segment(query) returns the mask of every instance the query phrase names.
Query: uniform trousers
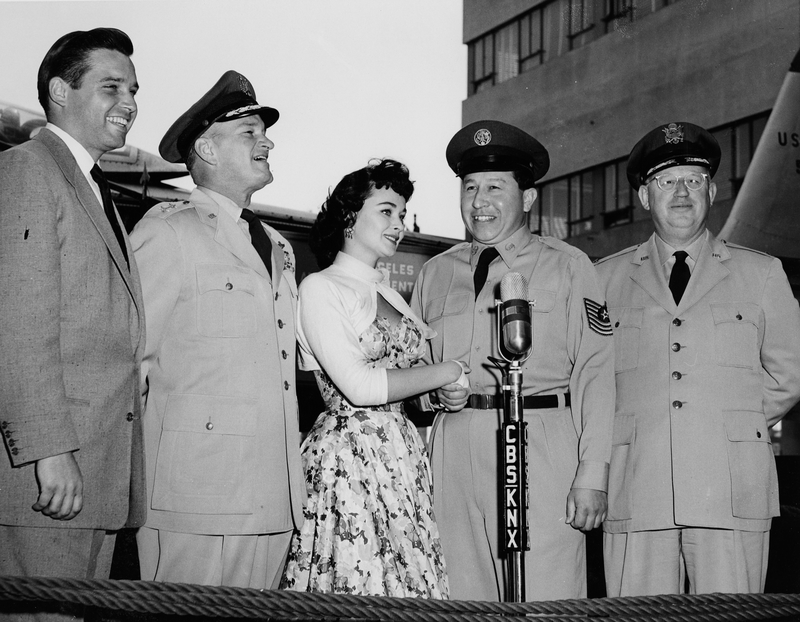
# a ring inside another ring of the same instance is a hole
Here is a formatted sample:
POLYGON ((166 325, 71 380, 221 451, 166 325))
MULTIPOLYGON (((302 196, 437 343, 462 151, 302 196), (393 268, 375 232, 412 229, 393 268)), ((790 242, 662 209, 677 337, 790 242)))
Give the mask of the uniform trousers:
MULTIPOLYGON (((0 525, 0 576, 37 576, 80 579, 108 579, 110 571, 116 537, 116 533, 103 530, 12 526, 0 525)), ((78 605, 49 605, 21 603, 4 603, 0 622, 59 622, 83 618, 83 607, 78 605)))
POLYGON ((604 534, 604 558, 607 596, 611 597, 685 593, 685 585, 688 578, 689 594, 722 593, 761 593, 764 589, 768 562, 769 532, 755 532, 735 530, 700 528, 675 528, 675 529, 604 534))
POLYGON ((288 554, 292 531, 261 535, 207 535, 182 533, 142 527, 137 535, 142 580, 152 580, 166 582, 265 589, 278 589, 288 554))
MULTIPOLYGON (((434 480, 434 508, 446 562, 452 599, 499 601, 505 600, 506 559, 502 552, 504 537, 500 518, 501 488, 500 446, 502 414, 492 410, 467 410, 444 414, 435 427, 431 451, 434 480)), ((580 598, 586 597, 585 539, 582 533, 565 523, 567 497, 577 469, 577 439, 569 408, 524 411, 528 432, 529 518, 531 550, 525 554, 526 601, 580 598)))

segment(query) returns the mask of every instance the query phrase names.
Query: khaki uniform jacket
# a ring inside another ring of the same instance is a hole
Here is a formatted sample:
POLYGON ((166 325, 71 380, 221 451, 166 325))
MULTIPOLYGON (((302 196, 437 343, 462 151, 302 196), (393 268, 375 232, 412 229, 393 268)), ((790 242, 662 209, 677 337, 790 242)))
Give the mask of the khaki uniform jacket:
POLYGON ((719 241, 709 234, 679 305, 675 306, 658 254, 654 235, 646 243, 600 261, 596 268, 605 288, 615 337, 617 398, 609 488, 609 515, 603 529, 612 533, 687 526, 762 531, 770 528, 770 518, 779 514, 777 475, 768 431, 800 397, 800 311, 779 260, 761 253, 719 241))
POLYGON ((84 528, 113 530, 141 524, 144 519, 144 463, 138 377, 145 336, 141 289, 132 250, 125 237, 131 264, 129 269, 105 212, 68 147, 51 131, 43 128, 35 138, 0 155, 0 341, 0 429, 6 446, 0 464, 0 524, 71 529, 84 528), (73 520, 56 521, 30 509, 39 494, 33 466, 36 460, 73 450, 83 477, 83 509, 73 520))
POLYGON ((146 395, 145 432, 147 463, 148 527, 196 534, 258 534, 283 532, 301 524, 305 494, 299 454, 300 441, 295 384, 295 313, 297 297, 292 249, 286 240, 270 227, 264 226, 272 241, 272 280, 260 257, 241 229, 209 196, 195 188, 188 201, 155 205, 135 227, 131 239, 142 276, 148 333, 143 366, 143 391, 146 395))
MULTIPOLYGON (((532 310, 532 355, 522 366, 524 395, 571 393, 571 413, 578 450, 570 459, 573 465, 573 486, 606 491, 614 395, 612 372, 612 339, 589 328, 585 299, 604 304, 592 264, 583 252, 555 238, 535 236, 522 228, 497 247, 502 256, 490 266, 487 283, 476 303, 473 288, 474 267, 482 247, 475 243, 461 243, 426 263, 415 285, 410 307, 438 334, 430 340, 429 361, 460 360, 467 362, 472 371, 469 375, 471 393, 500 394, 501 373, 487 360, 487 356, 498 357, 495 298, 499 298, 499 282, 507 272, 519 272, 528 280, 530 300, 536 300, 532 310)), ((494 446, 494 438, 487 440, 487 447, 494 446)), ((436 463, 434 442, 434 470, 441 468, 436 463)))

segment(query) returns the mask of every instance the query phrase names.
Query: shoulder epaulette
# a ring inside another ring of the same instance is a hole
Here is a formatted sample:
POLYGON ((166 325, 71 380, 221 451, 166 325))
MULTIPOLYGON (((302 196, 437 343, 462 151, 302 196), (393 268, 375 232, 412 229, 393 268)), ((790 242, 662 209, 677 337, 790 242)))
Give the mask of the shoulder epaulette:
POLYGON ((183 200, 181 201, 170 201, 159 203, 150 209, 148 213, 149 214, 155 217, 167 218, 173 214, 193 206, 191 202, 187 200, 183 200))
POLYGON ((609 260, 629 254, 635 252, 642 244, 636 244, 615 253, 596 260, 593 264, 598 265, 609 260))
POLYGON ((555 250, 567 253, 573 257, 578 257, 585 254, 585 252, 578 248, 560 239, 550 236, 537 236, 538 241, 555 250))
POLYGON ((765 252, 748 247, 743 246, 723 240, 720 240, 727 248, 750 252, 755 254, 760 255, 771 258, 773 258, 773 256, 765 252))

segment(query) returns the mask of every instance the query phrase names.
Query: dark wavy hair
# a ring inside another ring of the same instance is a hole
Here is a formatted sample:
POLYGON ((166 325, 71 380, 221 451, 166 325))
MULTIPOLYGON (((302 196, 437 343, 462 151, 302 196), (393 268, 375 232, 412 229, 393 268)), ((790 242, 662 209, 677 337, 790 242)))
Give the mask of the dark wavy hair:
POLYGON ((116 28, 96 28, 88 31, 77 31, 66 34, 57 40, 48 51, 39 68, 37 79, 38 100, 44 110, 46 117, 49 112, 49 83, 52 78, 60 77, 74 89, 79 89, 84 76, 90 68, 89 57, 94 50, 107 49, 119 52, 129 57, 133 54, 133 44, 127 34, 116 28))
POLYGON ((400 162, 390 159, 372 159, 366 167, 345 175, 330 194, 322 207, 311 229, 309 242, 311 250, 316 257, 320 270, 330 266, 344 243, 344 230, 354 225, 358 214, 367 199, 375 189, 389 188, 408 201, 413 193, 413 183, 410 179, 408 168, 400 162))

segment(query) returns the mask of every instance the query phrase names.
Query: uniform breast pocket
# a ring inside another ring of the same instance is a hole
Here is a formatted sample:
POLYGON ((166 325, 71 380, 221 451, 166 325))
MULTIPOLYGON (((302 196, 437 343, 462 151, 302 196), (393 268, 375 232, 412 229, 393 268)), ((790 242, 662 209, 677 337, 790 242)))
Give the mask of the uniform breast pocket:
POLYGON ((434 328, 436 323, 441 324, 442 320, 447 317, 461 314, 466 310, 469 303, 471 294, 451 294, 432 299, 425 307, 425 321, 434 328))
POLYGON ((711 308, 714 324, 715 355, 717 364, 723 366, 741 367, 753 369, 759 364, 758 330, 760 315, 760 310, 757 305, 750 303, 733 303, 731 304, 712 304, 711 308))
POLYGON ((197 324, 199 333, 208 337, 228 338, 253 336, 256 330, 255 278, 250 271, 233 265, 221 264, 201 264, 196 267, 197 283, 197 324))
POLYGON ((610 308, 609 313, 614 335, 615 359, 615 372, 619 373, 634 369, 638 366, 638 360, 641 328, 643 319, 643 308, 610 308))
POLYGON ((532 358, 552 356, 553 348, 548 346, 548 340, 559 337, 563 339, 563 335, 557 335, 551 324, 551 315, 554 309, 556 300, 556 292, 548 290, 529 288, 529 297, 534 303, 531 308, 532 346, 532 358))
POLYGON ((253 512, 253 470, 256 464, 256 401, 222 396, 174 394, 168 398, 156 459, 155 476, 152 497, 152 507, 157 510, 205 514, 247 514, 253 512))

